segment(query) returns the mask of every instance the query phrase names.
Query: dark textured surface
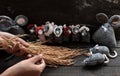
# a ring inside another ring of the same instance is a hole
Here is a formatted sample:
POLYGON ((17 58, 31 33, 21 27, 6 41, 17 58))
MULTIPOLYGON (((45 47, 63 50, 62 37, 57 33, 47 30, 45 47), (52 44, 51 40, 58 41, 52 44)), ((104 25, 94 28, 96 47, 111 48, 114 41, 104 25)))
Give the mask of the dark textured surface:
POLYGON ((78 67, 80 66, 76 67, 61 67, 57 69, 54 69, 50 68, 45 70, 42 76, 120 76, 120 71, 119 73, 120 69, 119 71, 120 68, 118 67, 104 67, 92 70, 90 69, 86 69, 82 67, 78 67))
MULTIPOLYGON (((116 50, 118 53, 118 57, 114 59, 110 59, 110 63, 109 63, 106 65, 99 65, 91 67, 85 67, 81 62, 87 57, 83 56, 82 56, 75 58, 75 64, 71 66, 60 66, 57 68, 46 67, 46 68, 42 74, 42 76, 119 76, 120 74, 120 63, 119 65, 120 61, 120 47, 117 47, 116 50)), ((10 60, 7 61, 3 60, 7 58, 5 57, 0 59, 0 72, 4 71, 6 69, 12 65, 16 63, 22 59, 23 58, 15 57, 15 56, 10 60)), ((83 48, 87 48, 90 46, 80 46, 83 48)), ((1 55, 1 56, 5 54, 6 53, 2 54, 1 55)), ((71 45, 70 47, 72 47, 71 45)))
POLYGON ((75 64, 71 66, 61 66, 57 68, 46 68, 42 75, 43 76, 120 76, 120 71, 119 73, 120 69, 120 52, 118 47, 117 50, 118 54, 119 54, 117 58, 113 59, 110 59, 110 63, 109 63, 106 65, 101 65, 90 67, 86 67, 81 63, 82 61, 85 57, 84 56, 76 58, 75 60, 75 64))

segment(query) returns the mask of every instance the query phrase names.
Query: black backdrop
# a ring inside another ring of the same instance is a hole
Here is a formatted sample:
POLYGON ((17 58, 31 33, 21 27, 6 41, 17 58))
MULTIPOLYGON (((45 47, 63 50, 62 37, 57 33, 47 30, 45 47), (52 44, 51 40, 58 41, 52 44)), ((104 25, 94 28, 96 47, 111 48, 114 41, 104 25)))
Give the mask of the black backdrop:
POLYGON ((95 18, 95 14, 101 12, 103 12, 109 15, 110 16, 114 14, 120 14, 119 12, 120 12, 119 0, 0 0, 0 15, 7 15, 13 18, 13 20, 15 16, 20 14, 24 14, 24 15, 28 16, 31 23, 35 23, 40 24, 45 22, 46 21, 51 20, 49 21, 54 21, 58 24, 65 24, 63 23, 70 24, 84 23, 91 24, 96 24, 97 22, 95 18))

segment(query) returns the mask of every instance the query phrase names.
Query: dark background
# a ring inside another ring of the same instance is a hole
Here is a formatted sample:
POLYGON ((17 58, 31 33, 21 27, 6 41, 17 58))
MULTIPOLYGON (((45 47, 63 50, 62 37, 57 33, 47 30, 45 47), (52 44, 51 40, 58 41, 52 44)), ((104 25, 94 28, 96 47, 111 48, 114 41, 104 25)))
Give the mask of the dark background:
POLYGON ((96 19, 95 18, 96 13, 102 12, 106 13, 109 17, 114 14, 120 14, 120 7, 119 0, 0 0, 0 15, 7 15, 13 18, 14 19, 16 15, 22 14, 28 16, 29 20, 30 23, 34 23, 41 24, 46 22, 44 21, 53 21, 58 24, 76 24, 80 23, 91 24, 96 25, 97 23, 96 19))

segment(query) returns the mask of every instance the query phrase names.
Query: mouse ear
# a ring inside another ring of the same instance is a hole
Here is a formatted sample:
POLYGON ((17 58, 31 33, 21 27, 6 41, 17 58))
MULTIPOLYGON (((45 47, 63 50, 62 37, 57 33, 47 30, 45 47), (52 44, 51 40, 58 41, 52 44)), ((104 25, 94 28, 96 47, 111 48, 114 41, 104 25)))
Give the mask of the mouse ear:
POLYGON ((104 13, 98 13, 97 15, 96 13, 96 18, 98 22, 103 24, 107 22, 108 22, 108 16, 104 13))
POLYGON ((109 22, 111 23, 115 23, 119 21, 120 19, 120 15, 114 15, 110 17, 109 22))
POLYGON ((95 47, 98 47, 99 45, 100 44, 96 44, 95 47))
POLYGON ((110 25, 111 23, 113 27, 120 27, 120 15, 114 15, 110 17, 109 21, 110 25))
POLYGON ((15 22, 15 23, 21 26, 23 26, 27 24, 28 23, 28 19, 27 16, 23 15, 18 15, 17 17, 16 15, 15 22))

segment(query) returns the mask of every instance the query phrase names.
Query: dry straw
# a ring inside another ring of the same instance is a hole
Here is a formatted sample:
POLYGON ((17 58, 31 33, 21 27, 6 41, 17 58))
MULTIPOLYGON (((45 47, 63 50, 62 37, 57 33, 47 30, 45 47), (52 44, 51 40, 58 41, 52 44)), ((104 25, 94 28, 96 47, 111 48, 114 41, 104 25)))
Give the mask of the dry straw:
MULTIPOLYGON (((43 45, 39 42, 35 42, 37 43, 30 43, 30 46, 25 48, 24 51, 26 52, 33 55, 42 54, 45 61, 48 65, 56 66, 61 65, 70 65, 74 64, 73 58, 81 55, 85 53, 85 50, 83 49, 78 49, 80 50, 76 49, 71 49, 66 47, 58 46, 53 46, 43 45)), ((0 41, 1 46, 0 47, 9 53, 15 54, 17 50, 21 50, 23 51, 23 46, 22 44, 17 42, 16 39, 17 38, 6 39, 5 37, 3 41, 0 41)))

